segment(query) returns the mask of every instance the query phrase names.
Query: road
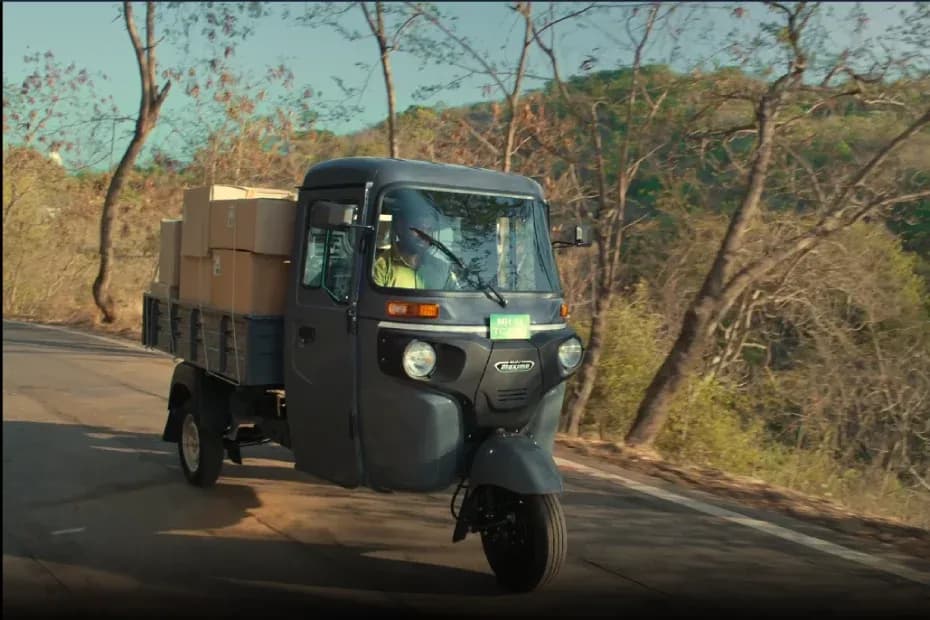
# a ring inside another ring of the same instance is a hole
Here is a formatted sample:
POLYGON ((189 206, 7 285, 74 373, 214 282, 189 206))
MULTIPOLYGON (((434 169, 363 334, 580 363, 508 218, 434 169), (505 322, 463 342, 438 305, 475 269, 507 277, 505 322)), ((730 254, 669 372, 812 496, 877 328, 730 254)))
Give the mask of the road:
POLYGON ((175 445, 161 442, 172 359, 88 334, 3 321, 3 598, 4 614, 215 615, 314 613, 577 616, 641 613, 692 616, 702 608, 714 614, 887 616, 890 612, 930 616, 930 561, 892 555, 811 525, 731 505, 628 472, 584 462, 609 475, 592 476, 564 460, 566 489, 563 499, 569 531, 569 556, 565 569, 548 590, 515 596, 498 590, 475 535, 453 545, 448 495, 381 494, 329 486, 294 470, 289 452, 273 444, 244 450, 244 465, 226 462, 218 486, 204 492, 183 482, 175 445))

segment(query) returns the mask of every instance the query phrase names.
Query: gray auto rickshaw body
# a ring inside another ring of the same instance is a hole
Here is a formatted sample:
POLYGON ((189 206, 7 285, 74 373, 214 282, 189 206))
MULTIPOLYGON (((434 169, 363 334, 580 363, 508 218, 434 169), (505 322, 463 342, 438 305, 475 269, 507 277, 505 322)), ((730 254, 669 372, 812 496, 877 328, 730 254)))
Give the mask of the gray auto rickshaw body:
POLYGON ((506 293, 506 308, 484 292, 385 289, 376 285, 371 276, 380 201, 388 189, 407 186, 527 197, 546 204, 540 185, 525 177, 460 166, 375 158, 349 158, 316 165, 307 173, 299 193, 293 260, 295 276, 291 279, 284 333, 286 395, 291 444, 297 468, 347 487, 362 485, 381 490, 432 491, 444 489, 464 478, 522 493, 560 493, 563 483, 551 455, 567 377, 556 358, 559 345, 575 335, 560 314, 563 301, 560 291, 506 293), (344 284, 328 286, 325 276, 313 287, 300 277, 312 245, 308 242, 313 208, 344 204, 347 216, 330 221, 317 212, 319 226, 344 230, 342 250, 351 254, 340 258, 344 284), (437 352, 437 368, 429 378, 410 378, 400 366, 404 348, 413 339, 430 343, 437 352), (530 337, 522 340, 490 340, 489 316, 495 312, 530 316, 530 337), (398 318, 387 315, 387 303, 400 300, 440 305, 438 318, 398 318), (497 368, 519 369, 505 373, 497 368))

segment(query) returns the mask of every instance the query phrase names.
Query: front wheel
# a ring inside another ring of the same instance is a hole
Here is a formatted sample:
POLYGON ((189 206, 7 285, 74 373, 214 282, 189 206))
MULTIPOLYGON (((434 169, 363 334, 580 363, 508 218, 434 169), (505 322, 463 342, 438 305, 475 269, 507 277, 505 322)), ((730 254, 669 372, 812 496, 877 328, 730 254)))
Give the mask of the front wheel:
POLYGON ((567 534, 564 516, 558 497, 554 495, 520 495, 495 487, 488 498, 491 510, 489 516, 497 523, 481 530, 482 545, 487 559, 500 585, 511 591, 526 592, 542 588, 556 576, 564 563, 567 551, 567 534))
POLYGON ((190 484, 200 487, 209 487, 215 484, 220 474, 224 457, 224 449, 222 437, 202 425, 188 403, 182 412, 181 435, 178 445, 181 466, 185 476, 190 484))

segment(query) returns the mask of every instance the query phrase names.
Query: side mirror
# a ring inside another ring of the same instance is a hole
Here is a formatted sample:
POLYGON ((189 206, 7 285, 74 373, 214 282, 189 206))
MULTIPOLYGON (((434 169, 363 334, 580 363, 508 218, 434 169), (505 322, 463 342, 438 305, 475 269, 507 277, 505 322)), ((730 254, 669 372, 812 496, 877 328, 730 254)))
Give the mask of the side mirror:
POLYGON ((315 228, 324 229, 342 228, 352 226, 357 208, 357 205, 351 205, 335 203, 326 201, 320 201, 315 203, 311 207, 310 218, 310 226, 315 228))
POLYGON ((558 238, 552 241, 553 247, 588 247, 592 245, 592 234, 590 225, 584 224, 577 225, 562 231, 558 238))
POLYGON ((587 247, 592 245, 592 239, 593 237, 590 225, 576 225, 574 228, 574 245, 587 247))

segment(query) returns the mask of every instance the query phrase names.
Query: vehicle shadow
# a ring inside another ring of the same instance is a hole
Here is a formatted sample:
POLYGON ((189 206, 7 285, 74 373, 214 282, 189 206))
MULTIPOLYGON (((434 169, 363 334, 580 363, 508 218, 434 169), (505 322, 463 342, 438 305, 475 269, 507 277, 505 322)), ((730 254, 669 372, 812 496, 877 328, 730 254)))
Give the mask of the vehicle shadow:
POLYGON ((649 610, 675 614, 703 609, 787 611, 892 610, 906 612, 920 602, 915 589, 876 580, 874 575, 834 560, 802 554, 775 538, 727 526, 709 516, 682 513, 658 500, 574 476, 563 499, 569 531, 570 563, 553 596, 512 596, 499 589, 489 569, 473 570, 445 564, 452 553, 480 555, 480 543, 473 538, 450 552, 451 520, 441 518, 449 498, 441 495, 381 494, 326 485, 289 467, 285 450, 272 446, 255 447, 256 462, 238 466, 226 462, 220 483, 208 490, 193 488, 182 479, 174 444, 163 443, 158 435, 100 427, 3 420, 4 613, 12 615, 102 615, 101 608, 120 617, 192 615, 259 616, 288 610, 346 615, 397 612, 414 616, 410 600, 438 600, 444 613, 571 616, 649 610), (62 573, 62 586, 72 590, 62 599, 35 583, 41 571, 62 573), (862 587, 861 593, 850 592, 850 582, 862 587))
MULTIPOLYGON (((218 593, 223 599, 243 602, 232 611, 241 611, 248 601, 299 603, 307 609, 383 609, 402 595, 498 596, 502 594, 491 573, 371 554, 404 555, 405 547, 385 536, 383 544, 344 544, 323 531, 300 535, 268 525, 255 512, 264 505, 249 479, 309 483, 300 492, 312 491, 320 483, 286 466, 236 465, 226 461, 220 482, 211 489, 195 489, 182 478, 175 445, 163 442, 158 436, 100 427, 3 420, 4 475, 4 591, 15 585, 17 577, 6 572, 6 557, 91 570, 96 574, 115 575, 154 587, 188 584, 193 592, 218 593), (34 462, 38 453, 53 455, 60 446, 61 461, 34 462), (361 601, 343 601, 346 591, 362 593, 361 601), (76 518, 80 528, 71 533, 76 518)), ((322 501, 312 504, 320 521, 330 523, 346 517, 322 501)), ((259 449, 263 456, 282 458, 284 450, 265 445, 259 449)), ((351 498, 353 490, 325 487, 327 492, 351 498)), ((29 603, 16 598, 16 610, 25 611, 29 603)), ((37 596, 33 602, 40 607, 45 596, 37 596)), ((92 586, 84 595, 96 596, 92 586)))

